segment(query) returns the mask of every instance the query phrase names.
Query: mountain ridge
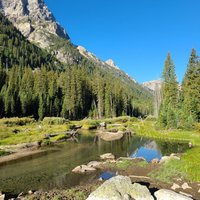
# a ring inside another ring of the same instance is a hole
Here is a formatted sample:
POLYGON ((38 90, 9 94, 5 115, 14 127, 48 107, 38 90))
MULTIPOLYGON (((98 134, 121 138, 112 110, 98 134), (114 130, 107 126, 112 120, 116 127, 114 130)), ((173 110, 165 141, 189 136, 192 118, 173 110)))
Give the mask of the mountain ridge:
POLYGON ((132 81, 136 84, 136 81, 118 67, 114 65, 114 62, 109 64, 109 63, 103 61, 93 54, 88 51, 84 48, 80 46, 76 46, 71 43, 69 35, 66 32, 56 20, 54 16, 47 6, 44 0, 0 0, 0 9, 4 14, 23 35, 31 42, 35 44, 41 48, 45 49, 52 54, 59 60, 64 63, 69 65, 78 64, 85 62, 84 59, 86 59, 91 62, 96 66, 107 69, 111 71, 118 77, 120 77, 127 82, 132 81))

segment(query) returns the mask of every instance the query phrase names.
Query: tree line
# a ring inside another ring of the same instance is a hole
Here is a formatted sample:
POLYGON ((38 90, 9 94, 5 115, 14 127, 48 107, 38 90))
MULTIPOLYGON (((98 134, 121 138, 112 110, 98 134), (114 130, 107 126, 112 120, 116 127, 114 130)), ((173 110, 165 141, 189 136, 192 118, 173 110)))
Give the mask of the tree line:
POLYGON ((74 66, 68 67, 65 71, 61 72, 50 70, 49 71, 44 67, 33 70, 28 67, 23 69, 18 66, 14 66, 7 71, 7 70, 0 65, 0 115, 1 117, 24 116, 33 116, 40 119, 46 116, 61 116, 70 119, 79 119, 89 116, 94 118, 111 117, 126 115, 136 116, 146 114, 150 111, 150 104, 145 104, 143 95, 140 95, 141 99, 134 95, 134 91, 129 87, 111 74, 104 74, 98 69, 94 70, 93 73, 88 76, 87 71, 84 67, 74 66))
POLYGON ((162 94, 162 101, 160 109, 158 121, 160 125, 169 128, 185 128, 189 129, 192 128, 195 122, 199 122, 200 118, 200 86, 199 88, 200 80, 200 61, 195 49, 192 50, 187 67, 186 73, 185 74, 181 85, 178 84, 176 75, 175 71, 175 67, 170 53, 168 55, 166 59, 162 77, 163 80, 161 92, 162 94))

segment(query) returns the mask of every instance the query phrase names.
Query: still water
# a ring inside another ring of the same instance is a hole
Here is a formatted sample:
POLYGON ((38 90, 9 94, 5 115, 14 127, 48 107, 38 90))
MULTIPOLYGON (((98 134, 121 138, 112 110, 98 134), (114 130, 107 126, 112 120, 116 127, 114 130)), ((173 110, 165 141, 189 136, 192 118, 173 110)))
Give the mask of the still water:
POLYGON ((72 174, 71 171, 74 167, 81 164, 85 164, 93 160, 98 160, 100 154, 111 152, 117 157, 123 156, 134 157, 144 157, 147 161, 151 161, 154 158, 161 158, 162 155, 168 155, 171 153, 183 152, 187 148, 186 144, 163 142, 140 137, 131 137, 124 136, 121 140, 109 142, 105 142, 91 134, 79 136, 78 142, 67 142, 56 147, 50 147, 50 150, 41 155, 33 156, 26 159, 14 162, 0 167, 0 191, 7 192, 14 194, 31 190, 47 190, 55 188, 65 188, 77 185, 83 183, 89 179, 91 175, 82 175, 72 174))

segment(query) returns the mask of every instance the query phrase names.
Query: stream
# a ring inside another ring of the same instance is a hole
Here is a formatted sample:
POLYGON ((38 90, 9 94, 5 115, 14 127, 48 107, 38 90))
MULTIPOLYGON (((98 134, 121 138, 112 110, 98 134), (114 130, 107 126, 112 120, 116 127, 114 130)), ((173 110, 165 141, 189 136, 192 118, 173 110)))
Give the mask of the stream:
POLYGON ((125 136, 120 140, 110 142, 106 142, 93 136, 95 135, 88 132, 87 134, 79 135, 78 142, 66 142, 55 147, 48 147, 46 152, 42 154, 28 157, 28 158, 10 163, 2 166, 0 166, 0 191, 6 192, 12 194, 18 194, 21 192, 26 192, 30 190, 50 190, 56 188, 63 189, 82 184, 87 181, 93 176, 97 176, 97 174, 87 175, 74 174, 70 171, 78 165, 86 164, 90 161, 99 159, 99 155, 110 152, 114 154, 117 157, 143 157, 150 162, 154 157, 159 159, 164 155, 169 155, 172 153, 184 152, 187 148, 188 144, 178 143, 163 142, 136 136, 131 137, 125 136))

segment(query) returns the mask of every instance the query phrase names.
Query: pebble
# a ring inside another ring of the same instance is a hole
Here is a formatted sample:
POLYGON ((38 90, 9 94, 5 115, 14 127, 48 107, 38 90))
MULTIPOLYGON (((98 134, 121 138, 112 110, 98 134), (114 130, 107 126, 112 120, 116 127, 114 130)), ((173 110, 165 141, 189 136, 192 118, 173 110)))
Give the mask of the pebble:
POLYGON ((181 187, 177 184, 175 182, 171 188, 173 190, 179 189, 181 187))
POLYGON ((28 193, 29 194, 31 195, 32 193, 33 195, 33 191, 31 190, 29 190, 28 193))
POLYGON ((184 183, 182 186, 182 187, 184 190, 187 189, 193 189, 187 184, 189 183, 184 183))

